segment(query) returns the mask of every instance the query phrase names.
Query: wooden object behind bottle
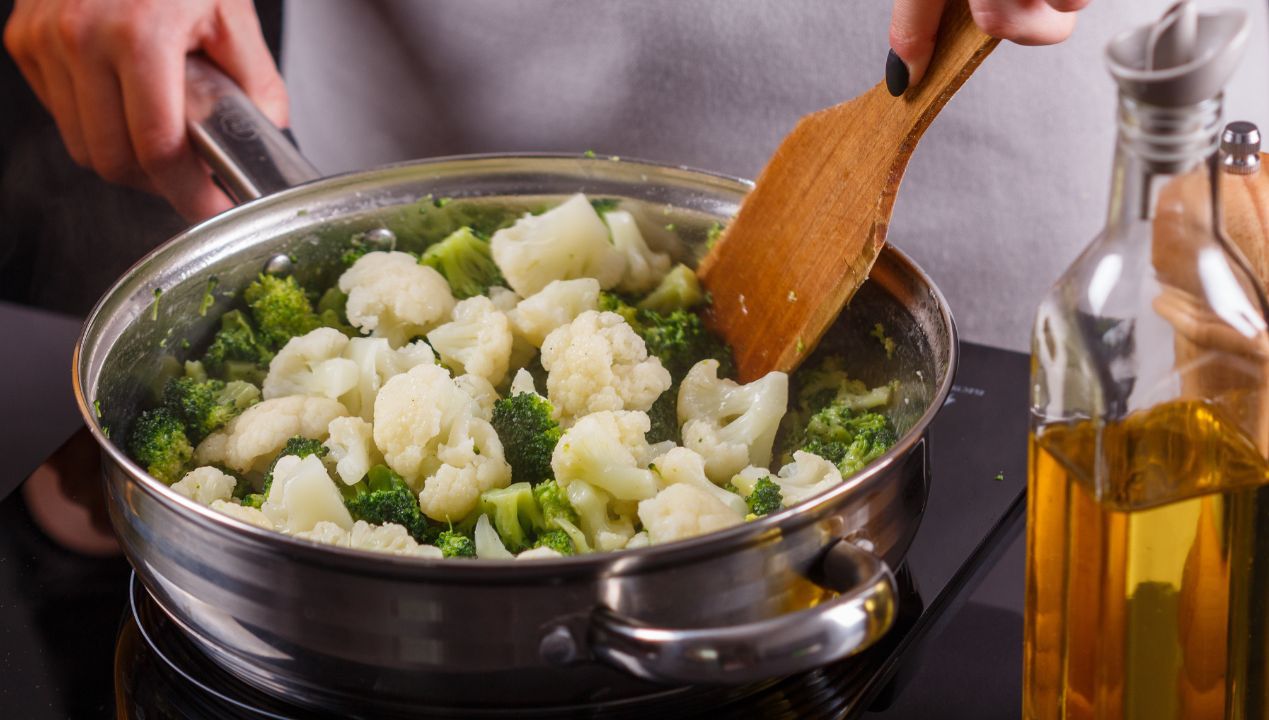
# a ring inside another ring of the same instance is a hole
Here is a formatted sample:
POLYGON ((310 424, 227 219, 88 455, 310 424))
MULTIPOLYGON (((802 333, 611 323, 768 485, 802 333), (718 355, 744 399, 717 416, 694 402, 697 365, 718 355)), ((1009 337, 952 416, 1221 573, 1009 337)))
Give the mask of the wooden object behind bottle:
POLYGON ((965 0, 952 0, 944 10, 934 57, 922 82, 895 99, 881 83, 850 101, 803 117, 777 149, 728 229, 698 268, 703 284, 714 297, 707 321, 733 347, 739 377, 746 382, 773 370, 790 371, 809 353, 868 274, 884 242, 895 197, 909 158, 922 134, 947 101, 998 43, 975 27, 965 0))
MULTIPOLYGON (((1208 399, 1223 407, 1257 443, 1263 453, 1269 455, 1269 336, 1262 332, 1251 338, 1236 333, 1228 324, 1213 316, 1205 305, 1194 300, 1205 295, 1191 238, 1211 237, 1212 229, 1207 225, 1212 213, 1199 210, 1210 197, 1205 173, 1195 172, 1176 177, 1161 190, 1154 226, 1154 265, 1164 289, 1154 303, 1157 311, 1176 328, 1175 362, 1184 397, 1208 399), (1233 364, 1219 359, 1220 355, 1241 357, 1243 362, 1233 364), (1248 372, 1259 372, 1259 384, 1249 381, 1248 372), (1254 398, 1246 397, 1253 386, 1261 389, 1254 398)), ((1269 286, 1269 175, 1264 170, 1248 175, 1232 174, 1221 170, 1221 197, 1224 232, 1247 260, 1248 269, 1263 288, 1269 286)), ((1245 290, 1249 298, 1256 298, 1255 289, 1249 286, 1245 290)))

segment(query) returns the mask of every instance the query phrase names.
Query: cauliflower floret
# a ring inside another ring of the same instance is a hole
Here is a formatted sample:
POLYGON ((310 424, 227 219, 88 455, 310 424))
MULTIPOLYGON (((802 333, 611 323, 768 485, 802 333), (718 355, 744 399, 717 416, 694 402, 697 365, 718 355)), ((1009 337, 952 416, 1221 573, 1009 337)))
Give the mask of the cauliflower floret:
POLYGON ((218 464, 241 473, 262 473, 289 439, 298 435, 324 441, 330 421, 349 414, 342 404, 330 398, 302 396, 290 396, 265 400, 249 408, 232 420, 223 428, 204 439, 195 452, 195 461, 201 465, 218 464))
POLYGON ((562 557, 561 553, 549 547, 541 546, 522 551, 514 559, 519 560, 552 559, 562 557))
POLYGON ((491 420, 492 416, 494 403, 498 400, 498 395, 492 384, 483 377, 469 373, 454 378, 455 384, 474 402, 473 415, 487 421, 491 420))
POLYGON ((353 526, 349 535, 349 548, 389 553, 399 555, 440 559, 442 554, 439 548, 431 545, 418 544, 404 527, 395 523, 385 523, 381 525, 372 524, 358 520, 353 526))
POLYGON ((648 533, 646 530, 635 534, 626 544, 624 549, 630 550, 648 547, 652 544, 648 533))
POLYGON ((491 286, 486 293, 497 309, 505 313, 510 313, 521 300, 520 296, 516 293, 508 288, 497 286, 491 286))
POLYGON ((657 478, 652 471, 639 467, 639 458, 646 453, 648 446, 645 435, 650 428, 650 421, 646 413, 627 411, 618 412, 602 411, 583 417, 562 435, 552 454, 551 467, 559 484, 564 487, 575 481, 585 481, 607 492, 619 500, 639 500, 652 497, 657 491, 657 478))
POLYGON ((475 509, 481 493, 492 489, 506 487, 511 481, 511 468, 504 458, 504 451, 496 432, 488 422, 469 414, 461 417, 451 426, 446 439, 438 448, 435 461, 440 463, 434 474, 427 478, 419 495, 420 508, 425 515, 440 522, 452 522, 466 517, 475 509))
POLYGON ((211 509, 234 518, 245 523, 269 530, 277 529, 269 518, 260 510, 256 508, 242 505, 236 502, 227 501, 218 499, 209 504, 211 509))
POLYGON ((430 346, 422 339, 394 350, 385 338, 352 338, 342 355, 356 366, 356 384, 347 392, 338 398, 352 414, 357 415, 366 420, 372 420, 375 399, 384 382, 419 365, 435 364, 435 356, 430 346))
POLYGON ((277 527, 293 533, 312 529, 319 521, 330 521, 345 529, 352 528, 353 521, 334 482, 330 478, 321 459, 314 454, 303 458, 289 455, 277 460, 272 469, 272 483, 261 509, 277 527))
POLYGON ((373 426, 359 417, 342 417, 332 420, 328 426, 328 438, 324 444, 329 451, 326 461, 334 465, 336 475, 347 485, 353 485, 362 479, 373 465, 382 462, 382 456, 373 442, 373 426))
POLYGON ((669 255, 652 251, 645 241, 633 216, 628 212, 619 210, 605 213, 603 217, 611 232, 612 241, 615 248, 623 254, 626 260, 623 276, 616 289, 628 293, 641 294, 653 289, 667 273, 671 265, 671 259, 669 255))
POLYGON ((717 485, 706 475, 704 458, 688 448, 675 448, 652 461, 652 466, 660 479, 662 487, 677 484, 686 484, 691 485, 707 493, 742 517, 746 514, 747 508, 744 498, 717 485))
POLYGON ((662 490, 653 498, 639 503, 638 514, 652 544, 659 544, 703 534, 744 522, 744 514, 729 507, 710 493, 693 484, 676 483, 662 490))
POLYGON ((538 394, 532 374, 522 367, 515 374, 511 384, 507 397, 511 397, 515 395, 525 393, 534 394, 538 394))
POLYGON ((329 521, 319 521, 309 530, 294 533, 293 537, 318 543, 342 547, 349 547, 350 535, 349 530, 329 521))
POLYGON ((338 399, 357 384, 357 369, 354 362, 341 356, 349 344, 349 338, 334 328, 322 327, 301 336, 291 338, 272 360, 262 388, 264 398, 269 399, 294 395, 310 395, 338 399))
POLYGON ((493 259, 512 289, 524 298, 541 290, 553 280, 589 277, 596 279, 602 288, 611 288, 620 280, 625 267, 625 257, 610 243, 608 229, 584 195, 578 194, 539 216, 525 215, 512 226, 497 231, 490 240, 493 259))
POLYGON ((458 303, 453 310, 453 320, 436 328, 427 334, 428 341, 445 362, 454 368, 456 374, 468 373, 483 377, 495 385, 501 382, 507 371, 512 348, 513 338, 508 318, 495 307, 489 297, 475 296, 458 303))
POLYGON ((831 462, 813 453, 798 451, 793 453, 794 461, 780 469, 777 475, 772 478, 780 488, 785 507, 789 507, 821 493, 843 482, 843 478, 839 469, 831 462))
POLYGON ((723 483, 748 465, 765 466, 770 464, 773 444, 781 420, 786 412, 788 396, 788 376, 781 372, 774 372, 743 386, 730 380, 717 378, 718 360, 701 360, 689 370, 680 387, 677 412, 682 428, 683 444, 705 458, 706 474, 717 483, 723 483))
POLYGON ((424 477, 433 472, 440 464, 436 459, 437 449, 457 420, 471 414, 472 399, 458 387, 443 368, 429 364, 417 366, 388 380, 377 396, 374 405, 373 437, 377 446, 383 454, 387 465, 417 489, 424 477))
POLYGON ((566 422, 602 410, 649 410, 658 397, 671 386, 671 377, 658 358, 648 356, 643 339, 616 313, 588 311, 549 334, 542 347, 541 363, 548 372, 547 393, 561 419, 566 422))
POLYGON ((196 468, 188 473, 180 480, 170 486, 172 490, 194 501, 204 505, 211 505, 215 500, 229 501, 238 480, 214 467, 205 466, 196 468))
POLYGON ((599 305, 600 287, 599 282, 593 278, 580 278, 572 280, 554 280, 536 294, 521 301, 508 313, 508 317, 518 333, 536 347, 541 347, 546 338, 554 329, 571 322, 579 315, 588 310, 597 310, 599 305))
POLYGON ((578 514, 581 527, 590 547, 598 551, 610 551, 623 548, 634 535, 633 513, 629 513, 629 507, 617 507, 609 494, 587 482, 578 480, 570 483, 565 490, 570 503, 578 514))
POLYGON ((477 521, 473 534, 477 559, 513 559, 513 555, 508 551, 496 531, 492 526, 487 515, 482 514, 477 521))
POLYGON ((347 295, 346 313, 350 324, 374 336, 386 338, 393 347, 399 347, 411 338, 425 333, 448 318, 455 302, 447 282, 441 274, 432 268, 418 263, 413 256, 403 252, 369 252, 358 259, 338 280, 338 288, 347 295))
POLYGON ((376 525, 357 520, 349 531, 330 521, 319 521, 311 530, 294 533, 294 537, 328 545, 408 556, 432 558, 438 559, 442 557, 441 551, 434 546, 418 544, 401 525, 390 523, 376 525))

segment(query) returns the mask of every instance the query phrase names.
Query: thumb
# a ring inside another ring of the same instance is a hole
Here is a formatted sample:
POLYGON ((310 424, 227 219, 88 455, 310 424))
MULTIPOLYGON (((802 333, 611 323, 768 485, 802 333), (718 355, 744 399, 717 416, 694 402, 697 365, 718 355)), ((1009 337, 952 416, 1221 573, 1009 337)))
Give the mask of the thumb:
POLYGON ((901 95, 909 87, 917 85, 923 77, 934 52, 937 35, 946 0, 894 0, 889 34, 892 53, 887 60, 886 75, 887 86, 892 95, 901 95))
POLYGON ((265 41, 253 3, 249 0, 229 0, 218 4, 213 32, 201 42, 201 50, 244 90, 244 92, 277 127, 284 128, 289 127, 289 102, 285 85, 265 41))

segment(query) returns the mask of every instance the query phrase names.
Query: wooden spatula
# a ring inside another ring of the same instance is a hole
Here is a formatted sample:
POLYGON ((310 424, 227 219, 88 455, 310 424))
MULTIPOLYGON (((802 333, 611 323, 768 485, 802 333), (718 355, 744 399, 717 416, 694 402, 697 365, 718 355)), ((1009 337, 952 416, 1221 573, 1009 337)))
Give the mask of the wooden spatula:
POLYGON ((699 266, 699 275, 714 299, 707 320, 733 347, 740 379, 747 382, 772 370, 790 371, 807 355, 867 276, 885 240, 894 200, 908 161, 921 135, 943 106, 998 43, 975 27, 965 0, 951 0, 943 16, 934 57, 921 84, 895 99, 881 83, 855 99, 803 117, 775 152, 729 227, 699 266))

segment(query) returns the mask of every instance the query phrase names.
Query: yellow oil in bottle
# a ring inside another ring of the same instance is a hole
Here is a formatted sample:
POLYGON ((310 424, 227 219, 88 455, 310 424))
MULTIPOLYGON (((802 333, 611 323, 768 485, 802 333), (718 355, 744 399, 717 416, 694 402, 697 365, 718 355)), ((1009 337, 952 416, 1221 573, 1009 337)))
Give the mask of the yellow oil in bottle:
POLYGON ((1042 427, 1033 433, 1030 450, 1027 605, 1024 645, 1024 717, 1034 719, 1269 718, 1269 665, 1269 495, 1264 488, 1269 468, 1255 443, 1212 402, 1178 399, 1097 428, 1092 421, 1042 427))

